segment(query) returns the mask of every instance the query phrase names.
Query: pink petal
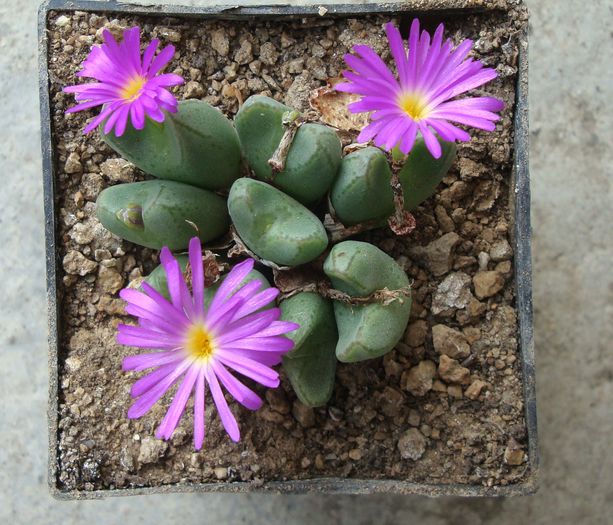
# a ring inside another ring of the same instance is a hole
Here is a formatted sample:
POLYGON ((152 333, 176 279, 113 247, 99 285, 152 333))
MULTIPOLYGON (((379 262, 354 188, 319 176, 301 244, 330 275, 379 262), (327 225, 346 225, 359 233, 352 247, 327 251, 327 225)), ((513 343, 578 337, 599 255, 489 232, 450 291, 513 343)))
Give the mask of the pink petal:
POLYGON ((146 75, 150 78, 154 76, 162 69, 168 64, 173 57, 175 52, 174 46, 169 45, 160 51, 160 52, 153 60, 149 69, 146 75))
POLYGON ((238 442, 240 439, 240 432, 235 418, 231 412, 219 385, 216 374, 206 367, 205 372, 205 376, 209 385, 211 393, 219 414, 223 426, 230 437, 233 441, 238 442))
POLYGON ((179 378, 191 364, 190 360, 185 360, 178 364, 174 371, 169 374, 156 385, 135 401, 128 411, 128 418, 135 419, 141 417, 152 407, 179 378))
POLYGON ((270 326, 258 332, 257 337, 267 337, 271 336, 282 335, 296 330, 300 328, 299 324, 293 322, 283 321, 275 321, 270 324, 270 326))
POLYGON ((205 431, 205 383, 204 368, 199 368, 196 382, 194 398, 194 446, 196 450, 201 450, 204 441, 205 431))
POLYGON ((435 136, 424 122, 420 122, 418 125, 421 133, 423 137, 427 148, 435 159, 439 159, 442 154, 442 150, 441 146, 439 142, 435 136))
POLYGON ((176 366, 173 362, 169 364, 163 365, 154 371, 147 374, 136 381, 132 386, 130 392, 133 397, 138 397, 144 394, 157 384, 165 377, 174 370, 176 366))
POLYGON ((180 419, 185 410, 186 405, 195 383, 199 372, 199 368, 195 366, 191 366, 188 370, 181 384, 178 389, 168 410, 156 432, 156 438, 170 439, 177 426, 180 419))
POLYGON ((413 121, 411 121, 411 125, 404 133, 401 139, 399 147, 402 153, 406 155, 411 151, 414 145, 417 135, 418 125, 413 121))
POLYGON ((216 342, 221 345, 225 345, 234 341, 253 335, 264 328, 270 325, 270 323, 277 320, 281 314, 279 308, 273 308, 243 318, 228 325, 225 329, 223 334, 216 339, 216 342))
POLYGON ((133 370, 136 371, 140 371, 155 367, 177 362, 183 358, 182 353, 175 351, 167 351, 165 352, 159 352, 140 354, 124 357, 122 364, 122 370, 127 371, 133 370))
POLYGON ((269 288, 259 293, 254 295, 245 302, 243 304, 238 310, 235 315, 235 320, 239 319, 245 316, 257 311, 273 302, 275 298, 280 294, 279 290, 275 288, 269 288))
POLYGON ((272 387, 277 387, 279 383, 278 373, 270 368, 254 360, 246 358, 241 356, 237 356, 230 352, 224 349, 218 349, 217 354, 222 363, 239 373, 265 386, 272 387))
POLYGON ((389 42, 390 50, 396 64, 398 75, 402 83, 408 82, 408 66, 407 55, 402 38, 398 29, 390 22, 385 25, 385 30, 389 42))
POLYGON ((115 126, 115 135, 118 137, 122 136, 125 131, 127 124, 129 113, 129 105, 126 104, 119 109, 119 115, 117 119, 117 122, 115 126))
POLYGON ((130 109, 131 117, 131 121, 134 128, 138 130, 143 130, 145 123, 145 115, 144 110, 141 103, 137 99, 131 103, 131 111, 130 109))
POLYGON ((186 284, 179 263, 172 255, 170 251, 167 247, 163 247, 160 253, 160 261, 166 273, 169 293, 174 307, 184 311, 191 320, 194 316, 194 308, 193 301, 186 284))
POLYGON ((233 376, 227 371, 223 364, 213 361, 212 366, 215 373, 223 385, 233 398, 250 410, 258 410, 263 404, 262 399, 254 392, 233 376))

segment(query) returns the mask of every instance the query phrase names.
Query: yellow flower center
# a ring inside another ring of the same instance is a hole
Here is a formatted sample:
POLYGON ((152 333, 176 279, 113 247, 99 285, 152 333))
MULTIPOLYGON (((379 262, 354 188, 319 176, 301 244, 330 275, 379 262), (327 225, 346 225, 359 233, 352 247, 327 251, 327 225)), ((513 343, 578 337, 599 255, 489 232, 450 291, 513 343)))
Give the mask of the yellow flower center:
POLYGON ((126 100, 131 101, 138 97, 142 88, 146 82, 146 79, 140 76, 138 76, 130 80, 121 91, 121 97, 126 100))
POLYGON ((420 121, 427 117, 428 113, 427 109, 428 101, 424 96, 418 93, 404 93, 398 97, 398 105, 404 112, 416 122, 420 121))
POLYGON ((213 339, 207 330, 202 325, 194 325, 189 329, 186 339, 185 347, 189 354, 199 360, 207 362, 211 358, 215 351, 215 347, 213 339))

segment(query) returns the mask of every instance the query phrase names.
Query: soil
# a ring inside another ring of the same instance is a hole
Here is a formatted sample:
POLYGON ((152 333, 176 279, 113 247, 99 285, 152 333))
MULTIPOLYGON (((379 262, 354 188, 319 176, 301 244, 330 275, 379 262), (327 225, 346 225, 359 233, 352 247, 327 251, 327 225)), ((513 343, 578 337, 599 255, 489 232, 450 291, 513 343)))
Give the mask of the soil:
MULTIPOLYGON (((307 110, 309 93, 343 71, 343 56, 354 43, 367 43, 390 60, 381 26, 389 19, 375 16, 359 19, 248 22, 154 18, 128 16, 117 19, 83 12, 50 13, 49 24, 51 96, 57 195, 59 254, 63 269, 60 276, 60 311, 61 315, 58 486, 63 490, 87 490, 166 485, 181 482, 243 481, 258 486, 269 480, 294 480, 327 477, 404 480, 440 484, 506 485, 520 482, 527 475, 527 445, 514 297, 514 279, 509 196, 513 148, 513 117, 518 48, 516 39, 526 23, 525 12, 513 9, 444 19, 448 37, 475 39, 474 56, 498 70, 499 78, 486 86, 487 93, 505 100, 506 107, 495 133, 473 132, 474 140, 459 147, 459 157, 436 194, 415 212, 417 227, 407 238, 394 237, 388 229, 364 235, 397 260, 413 281, 413 310, 404 339, 387 356, 358 364, 339 365, 333 397, 325 408, 311 409, 300 404, 284 376, 280 389, 265 391, 266 405, 255 414, 232 403, 243 437, 237 445, 228 439, 214 411, 208 411, 205 447, 198 453, 192 447, 192 421, 189 409, 169 443, 152 437, 170 401, 168 396, 140 420, 128 421, 129 390, 137 374, 121 372, 121 359, 136 350, 115 344, 115 325, 126 318, 117 292, 132 280, 147 274, 157 263, 157 253, 118 239, 99 225, 94 214, 97 194, 107 185, 144 179, 144 175, 109 149, 95 133, 85 136, 80 132, 94 111, 65 116, 63 112, 75 102, 60 89, 77 81, 74 74, 105 26, 119 36, 122 28, 139 24, 147 41, 154 37, 176 46, 176 56, 167 70, 183 75, 187 84, 176 89, 177 98, 201 98, 233 117, 241 101, 254 94, 266 94, 300 110, 307 110)), ((426 19, 429 30, 440 20, 426 19)))

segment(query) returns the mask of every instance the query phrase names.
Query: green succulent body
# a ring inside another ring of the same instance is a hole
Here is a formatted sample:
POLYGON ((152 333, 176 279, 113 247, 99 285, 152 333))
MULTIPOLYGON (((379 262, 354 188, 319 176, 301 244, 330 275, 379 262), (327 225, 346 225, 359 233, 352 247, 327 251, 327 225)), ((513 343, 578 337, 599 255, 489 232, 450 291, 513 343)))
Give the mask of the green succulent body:
POLYGON ((394 196, 391 186, 391 178, 392 174, 385 154, 379 148, 370 147, 353 152, 343 158, 339 173, 330 193, 330 200, 336 215, 345 226, 349 226, 364 222, 378 219, 385 221, 394 211, 394 196))
POLYGON ((209 191, 172 181, 151 180, 147 181, 116 185, 105 189, 99 194, 96 204, 96 216, 108 230, 122 238, 145 247, 160 249, 165 246, 172 250, 187 249, 191 237, 197 235, 204 243, 218 237, 227 231, 229 224, 227 209, 224 199, 209 191))
POLYGON ((335 132, 327 126, 311 123, 301 125, 294 138, 288 153, 284 169, 274 175, 268 161, 273 155, 280 143, 286 128, 283 124, 284 117, 292 113, 292 109, 270 98, 261 96, 252 96, 242 106, 235 119, 236 128, 239 135, 244 156, 258 179, 269 182, 274 182, 275 186, 305 205, 309 206, 319 201, 327 192, 334 180, 341 162, 341 143, 335 132))
POLYGON ((331 397, 334 385, 336 362, 335 350, 338 337, 332 302, 315 293, 303 292, 281 302, 280 306, 283 320, 291 321, 299 324, 300 328, 286 335, 295 342, 294 349, 283 357, 283 366, 295 392, 302 403, 314 407, 324 405, 331 397))
MULTIPOLYGON (((381 356, 390 351, 402 337, 408 322, 411 305, 410 297, 405 296, 386 305, 377 303, 362 305, 353 305, 337 301, 333 303, 339 335, 339 339, 336 349, 336 357, 343 362, 356 362, 381 356)), ((353 297, 365 297, 378 290, 399 290, 409 287, 410 283, 405 273, 392 258, 371 244, 357 241, 344 241, 334 246, 324 264, 324 271, 331 280, 333 287, 353 297)))
POLYGON ((455 160, 457 152, 457 144, 439 140, 442 148, 442 154, 439 159, 435 159, 428 150, 423 139, 418 138, 398 175, 399 180, 403 189, 405 210, 413 210, 433 194, 455 160))
POLYGON ((261 258, 280 265, 295 266, 309 262, 319 256, 327 248, 328 240, 324 226, 314 214, 295 200, 267 183, 242 177, 233 184, 228 199, 228 209, 234 225, 241 238, 250 249, 261 258))
POLYGON ((138 131, 129 124, 122 137, 116 137, 113 133, 102 135, 106 143, 123 157, 147 173, 161 179, 172 180, 211 190, 216 190, 229 187, 240 174, 241 160, 241 152, 238 136, 231 122, 217 109, 198 99, 179 102, 177 114, 167 114, 162 124, 147 118, 144 129, 138 131))
MULTIPOLYGON (((298 126, 280 172, 274 173, 269 163, 298 113, 269 97, 252 96, 242 105, 233 124, 218 110, 198 100, 180 101, 177 114, 168 115, 162 124, 148 119, 143 130, 136 130, 129 124, 123 137, 102 134, 106 143, 123 157, 157 179, 109 187, 99 194, 96 215, 106 228, 123 239, 151 248, 186 251, 190 238, 197 234, 205 244, 227 232, 231 221, 244 244, 261 259, 283 266, 295 267, 317 260, 328 249, 328 233, 313 209, 323 218, 326 193, 337 217, 344 226, 384 224, 395 211, 392 172, 385 153, 374 147, 362 148, 343 157, 338 134, 329 127, 309 122, 298 126), (242 158, 248 163, 256 178, 240 178, 242 158), (214 192, 230 188, 227 201, 214 192)), ((337 361, 351 363, 379 357, 390 351, 402 337, 408 322, 411 306, 411 296, 401 293, 388 303, 349 304, 310 292, 301 292, 281 302, 281 319, 298 323, 300 328, 286 336, 295 342, 293 350, 283 357, 283 367, 301 403, 314 407, 328 403, 333 391, 337 361)), ((333 287, 355 298, 366 297, 378 290, 409 290, 409 279, 395 261, 373 244, 350 240, 333 245, 322 266, 333 287)), ((420 138, 406 159, 395 153, 395 162, 405 161, 397 176, 403 188, 405 210, 413 210, 432 195, 456 158, 456 144, 441 141, 442 158, 434 159, 420 138)), ((165 297, 169 297, 166 273, 160 265, 145 280, 165 297)), ((271 285, 263 274, 254 269, 241 284, 258 279, 266 289, 271 285)), ((204 304, 208 306, 224 278, 204 291, 204 304)), ((183 253, 176 256, 184 272, 189 257, 183 253)), ((310 268, 318 271, 319 261, 310 268)))

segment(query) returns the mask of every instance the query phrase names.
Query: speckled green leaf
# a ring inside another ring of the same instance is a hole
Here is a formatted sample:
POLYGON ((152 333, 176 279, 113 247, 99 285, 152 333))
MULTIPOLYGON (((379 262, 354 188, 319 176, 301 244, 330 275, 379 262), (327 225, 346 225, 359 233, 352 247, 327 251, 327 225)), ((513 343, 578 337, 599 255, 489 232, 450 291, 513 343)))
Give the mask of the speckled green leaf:
POLYGON ((410 211, 414 209, 429 197, 435 193, 437 187, 445 176, 456 158, 457 147, 455 143, 446 142, 439 139, 442 147, 442 156, 436 160, 428 150, 421 136, 416 142, 398 176, 403 188, 404 198, 404 208, 410 211))
POLYGON ((149 181, 118 185, 107 188, 100 193, 96 205, 96 216, 108 230, 122 238, 140 245, 157 249, 167 246, 172 250, 187 249, 190 238, 197 234, 203 242, 207 242, 225 233, 229 225, 226 203, 220 196, 208 191, 172 181, 151 180, 149 181), (196 231, 191 223, 198 227, 196 231))
POLYGON ((116 137, 113 131, 106 136, 101 132, 106 143, 123 157, 144 171, 158 178, 182 182, 210 190, 215 190, 229 187, 240 174, 241 158, 240 146, 237 134, 231 122, 217 109, 198 99, 179 102, 177 114, 167 114, 165 119, 161 124, 147 118, 144 130, 135 130, 130 123, 122 137, 116 137))
MULTIPOLYGON (((339 138, 331 128, 318 124, 308 123, 302 125, 296 133, 287 157, 285 169, 274 176, 274 185, 305 205, 314 204, 324 196, 330 187, 337 173, 341 160, 341 144, 339 138)), ((240 138, 243 155, 259 180, 272 181, 272 169, 267 163, 279 145, 285 129, 282 123, 283 115, 293 110, 269 97, 259 96, 251 96, 245 103, 235 117, 235 125, 240 138)))
MULTIPOLYGON (((387 305, 374 303, 365 305, 351 305, 337 301, 333 303, 339 335, 339 339, 336 349, 336 357, 343 362, 355 362, 382 356, 393 348, 401 338, 407 326, 411 305, 410 298, 404 297, 387 305)), ((353 297, 366 297, 378 289, 396 290, 408 287, 410 283, 405 273, 392 258, 371 244, 357 241, 345 241, 334 246, 324 264, 324 271, 331 280, 333 287, 346 293, 353 297)))
POLYGON ((235 228, 247 247, 260 257, 280 265, 294 266, 306 263, 318 257, 325 249, 328 243, 327 235, 322 223, 314 214, 294 199, 266 183, 242 177, 233 184, 228 199, 228 208, 235 228))
POLYGON ((349 226, 367 221, 380 219, 385 220, 394 212, 394 196, 391 186, 391 171, 385 154, 379 148, 369 147, 354 152, 344 157, 339 173, 330 193, 330 200, 338 218, 345 226, 349 226))
POLYGON ((328 300, 315 293, 302 292, 282 302, 280 306, 283 320, 299 323, 300 328, 285 335, 295 342, 294 349, 283 357, 283 366, 295 392, 302 403, 312 407, 324 405, 329 399, 333 391, 337 358, 335 352, 338 336, 332 303, 328 300))

